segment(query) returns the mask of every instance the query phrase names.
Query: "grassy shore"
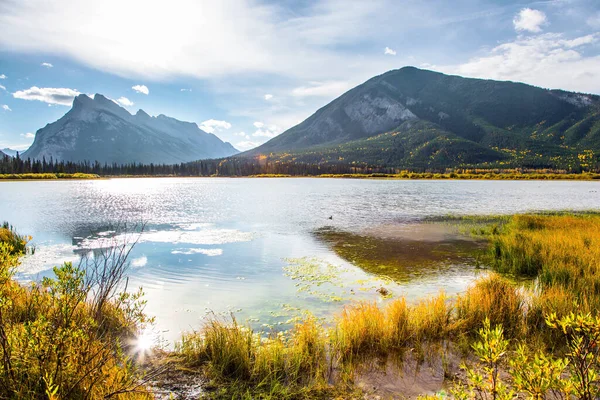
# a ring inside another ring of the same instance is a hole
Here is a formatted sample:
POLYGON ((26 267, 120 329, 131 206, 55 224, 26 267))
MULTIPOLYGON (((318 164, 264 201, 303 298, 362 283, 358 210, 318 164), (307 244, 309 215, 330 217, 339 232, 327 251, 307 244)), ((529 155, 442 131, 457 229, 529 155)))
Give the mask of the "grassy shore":
POLYGON ((26 173, 24 174, 0 174, 0 181, 5 180, 77 180, 100 179, 100 176, 95 174, 75 173, 71 174, 63 173, 26 173))
POLYGON ((432 173, 428 172, 411 172, 407 171, 393 174, 378 173, 366 174, 332 174, 310 175, 268 174, 261 174, 246 176, 223 176, 219 175, 207 176, 147 175, 137 175, 101 176, 94 174, 75 173, 71 174, 61 173, 0 174, 0 181, 5 180, 46 180, 69 179, 98 179, 102 178, 115 179, 140 178, 172 178, 176 177, 193 178, 210 178, 214 177, 223 178, 322 178, 355 179, 402 180, 556 180, 585 181, 600 180, 600 173, 573 173, 542 171, 529 171, 523 172, 508 170, 491 171, 487 170, 467 170, 463 172, 432 173))
MULTIPOLYGON (((215 319, 199 330, 184 335, 176 350, 187 367, 202 369, 221 390, 213 394, 218 398, 316 398, 326 390, 333 391, 353 387, 355 366, 366 360, 397 358, 408 352, 425 355, 425 347, 450 343, 467 358, 478 354, 471 346, 474 342, 486 347, 493 334, 497 344, 501 339, 507 348, 496 361, 508 355, 504 367, 509 370, 509 361, 516 365, 519 359, 523 364, 510 370, 544 374, 530 365, 534 358, 539 361, 542 356, 559 364, 571 353, 569 328, 578 325, 593 326, 600 335, 600 322, 586 315, 596 315, 600 305, 599 269, 600 265, 600 214, 533 215, 463 220, 463 226, 474 226, 472 234, 486 237, 490 244, 486 259, 496 272, 486 274, 460 295, 450 298, 443 293, 411 304, 404 298, 397 298, 382 306, 370 301, 347 305, 333 321, 323 325, 310 316, 298 323, 290 332, 267 334, 252 331, 243 324, 215 319), (532 283, 524 287, 516 284, 514 278, 530 278, 532 283)), ((600 366, 597 350, 590 358, 590 368, 597 372, 600 366)), ((509 383, 513 390, 535 390, 525 385, 518 386, 518 379, 509 383)), ((562 370, 569 376, 575 375, 564 363, 562 370)), ((566 383, 559 378, 553 390, 566 383)), ((574 390, 561 386, 564 393, 574 390)), ((463 394, 476 388, 463 388, 463 394)), ((351 391, 343 396, 352 397, 351 391)))
MULTIPOLYGON (((179 369, 206 376, 212 389, 204 394, 209 398, 260 399, 364 398, 364 393, 356 385, 361 365, 385 364, 391 360, 401 363, 407 354, 422 361, 435 356, 444 361, 452 351, 469 362, 462 375, 446 365, 443 372, 454 399, 482 398, 510 399, 515 396, 542 399, 549 395, 590 400, 600 395, 600 352, 596 344, 600 338, 600 213, 558 213, 476 218, 459 218, 450 222, 489 242, 485 263, 491 267, 464 292, 451 298, 443 293, 411 302, 401 296, 381 304, 372 301, 347 304, 332 321, 320 321, 309 315, 288 331, 256 332, 233 319, 212 318, 198 330, 184 334, 169 357, 179 369)), ((125 341, 146 322, 137 296, 112 292, 99 307, 97 294, 87 282, 85 272, 68 264, 55 270, 57 278, 29 287, 19 286, 11 275, 25 249, 25 239, 6 227, 0 233, 0 291, 0 398, 72 398, 73 390, 90 398, 116 397, 151 397, 141 386, 144 379, 125 341)))
POLYGON ((528 172, 524 173, 507 171, 497 172, 479 171, 481 172, 462 172, 440 173, 432 173, 404 172, 396 174, 384 174, 380 173, 366 174, 328 174, 318 175, 322 178, 372 179, 411 180, 595 180, 600 179, 600 174, 592 173, 563 173, 541 172, 528 172))

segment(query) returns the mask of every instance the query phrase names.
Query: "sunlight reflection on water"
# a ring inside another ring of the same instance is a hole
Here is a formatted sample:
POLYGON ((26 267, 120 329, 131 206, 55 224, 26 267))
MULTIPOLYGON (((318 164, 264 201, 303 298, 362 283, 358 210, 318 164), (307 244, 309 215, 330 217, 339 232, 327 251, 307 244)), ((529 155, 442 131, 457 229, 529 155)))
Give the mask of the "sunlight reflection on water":
POLYGON ((441 288, 452 294, 463 290, 477 273, 469 261, 446 264, 444 268, 397 283, 374 281, 373 275, 355 266, 351 256, 336 253, 331 246, 314 235, 314 231, 327 226, 342 232, 374 232, 382 226, 399 226, 426 217, 453 214, 492 214, 557 209, 590 209, 600 207, 597 182, 473 181, 365 181, 330 179, 145 178, 62 182, 4 182, 0 184, 0 219, 10 221, 20 232, 33 235, 37 254, 23 261, 21 279, 35 279, 50 274, 49 268, 62 261, 76 261, 79 253, 102 247, 102 239, 111 238, 111 227, 118 223, 147 223, 146 228, 131 256, 130 285, 144 287, 148 301, 147 312, 157 318, 156 330, 173 342, 182 331, 197 328, 208 311, 224 315, 234 311, 241 321, 248 319, 257 327, 268 324, 282 327, 302 309, 309 309, 320 317, 329 315, 350 299, 381 299, 375 289, 384 284, 395 294, 412 298, 437 293, 441 288), (290 259, 312 258, 323 265, 331 264, 344 269, 343 288, 326 282, 318 289, 324 293, 298 292, 298 282, 284 273, 290 259), (342 297, 340 301, 322 301, 334 297, 342 297))

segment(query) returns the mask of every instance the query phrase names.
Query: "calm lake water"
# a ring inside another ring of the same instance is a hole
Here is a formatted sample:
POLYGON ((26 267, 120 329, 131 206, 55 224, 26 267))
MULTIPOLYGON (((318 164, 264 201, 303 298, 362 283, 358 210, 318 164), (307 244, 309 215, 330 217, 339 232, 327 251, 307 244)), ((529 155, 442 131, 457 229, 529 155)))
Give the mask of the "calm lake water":
POLYGON ((125 222, 146 222, 146 227, 131 255, 130 285, 143 286, 148 302, 146 311, 157 318, 156 329, 169 341, 177 340, 181 331, 198 328, 207 312, 230 313, 257 326, 264 324, 282 326, 305 308, 323 317, 339 310, 344 302, 364 298, 382 300, 376 289, 383 285, 395 294, 414 298, 443 290, 453 293, 463 290, 477 275, 472 260, 454 261, 405 281, 395 283, 364 271, 339 255, 314 232, 326 227, 344 232, 361 233, 381 227, 405 227, 423 218, 451 214, 493 214, 545 210, 584 210, 600 208, 600 187, 598 182, 530 181, 405 181, 322 179, 143 178, 84 181, 0 182, 0 220, 8 220, 20 232, 34 236, 36 254, 25 259, 18 274, 21 280, 30 280, 51 274, 51 267, 63 261, 77 261, 80 254, 101 246, 105 238, 113 236, 112 225, 125 222), (302 280, 309 274, 313 279, 302 280))

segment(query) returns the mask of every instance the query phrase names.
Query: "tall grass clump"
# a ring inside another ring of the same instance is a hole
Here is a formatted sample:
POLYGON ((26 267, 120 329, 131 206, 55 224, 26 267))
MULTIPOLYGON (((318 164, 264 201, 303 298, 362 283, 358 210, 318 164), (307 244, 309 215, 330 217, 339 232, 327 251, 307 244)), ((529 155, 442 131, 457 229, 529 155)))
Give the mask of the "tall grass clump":
POLYGON ((423 299, 413 305, 408 305, 405 298, 394 299, 384 307, 380 307, 374 302, 361 302, 347 305, 335 321, 335 325, 331 330, 331 340, 332 350, 341 361, 351 361, 355 356, 376 355, 386 355, 391 352, 405 348, 409 345, 419 345, 426 342, 431 342, 445 338, 450 331, 452 315, 452 304, 443 292, 438 295, 423 299))
POLYGON ((456 297, 456 329, 462 333, 473 334, 479 330, 483 321, 487 319, 494 325, 502 325, 506 333, 513 337, 523 331, 524 297, 514 285, 506 279, 496 274, 491 274, 478 280, 462 294, 456 297))
POLYGON ((143 313, 143 302, 138 294, 131 294, 120 290, 120 275, 109 272, 119 270, 120 266, 109 263, 107 274, 116 279, 114 287, 107 291, 98 291, 96 283, 85 274, 87 269, 68 263, 54 268, 54 278, 46 278, 41 282, 22 287, 14 278, 14 272, 24 251, 21 247, 15 247, 13 231, 6 241, 4 236, 0 243, 0 399, 88 399, 113 398, 145 398, 149 395, 143 388, 143 378, 141 372, 132 360, 132 346, 127 343, 148 320, 143 313), (100 306, 99 296, 104 298, 100 306))
POLYGON ((375 302, 365 302, 347 305, 336 319, 334 328, 332 334, 334 345, 341 358, 346 359, 359 354, 383 351, 389 346, 389 326, 384 311, 378 307, 375 302))
POLYGON ((295 325, 293 329, 285 335, 280 332, 264 337, 245 326, 238 324, 234 318, 231 322, 214 317, 199 331, 185 334, 176 345, 176 351, 189 366, 204 366, 208 376, 220 384, 227 392, 227 397, 292 398, 308 396, 308 393, 319 392, 327 389, 327 370, 326 341, 324 330, 313 317, 308 317, 295 325))
POLYGON ((410 330, 415 342, 431 341, 441 339, 449 333, 452 314, 452 307, 447 296, 443 292, 438 295, 426 298, 418 302, 415 306, 411 308, 409 315, 410 330))

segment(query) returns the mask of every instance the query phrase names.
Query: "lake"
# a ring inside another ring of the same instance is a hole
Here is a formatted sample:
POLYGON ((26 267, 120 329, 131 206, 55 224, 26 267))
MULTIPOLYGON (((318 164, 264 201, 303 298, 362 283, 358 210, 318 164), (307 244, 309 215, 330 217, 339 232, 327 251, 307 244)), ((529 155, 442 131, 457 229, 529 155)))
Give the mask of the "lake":
POLYGON ((469 240, 419 228, 415 223, 426 218, 451 214, 466 215, 502 214, 544 210, 586 210, 600 208, 600 195, 598 182, 576 181, 428 181, 281 178, 141 178, 85 181, 0 182, 0 220, 8 220, 20 233, 34 236, 35 255, 26 257, 17 276, 23 282, 51 275, 51 267, 63 261, 77 261, 80 255, 101 247, 108 238, 123 239, 129 237, 113 229, 118 224, 145 223, 145 229, 131 255, 130 286, 142 286, 146 294, 148 315, 156 316, 156 329, 164 339, 172 343, 182 331, 198 328, 208 313, 229 314, 256 327, 289 326, 291 320, 306 310, 323 317, 339 311, 345 302, 360 299, 385 301, 378 289, 383 288, 394 296, 404 295, 411 299, 444 290, 449 293, 461 292, 476 276, 475 260, 462 253, 454 254, 452 249, 471 245, 469 240), (368 242, 371 249, 390 253, 387 262, 403 261, 400 275, 378 274, 377 265, 363 268, 356 251, 361 251, 363 236, 378 238, 376 243, 368 242), (438 254, 439 258, 412 258, 419 252, 438 254), (420 248, 418 243, 430 241, 429 245, 420 248), (397 241, 405 243, 396 249, 397 241))

